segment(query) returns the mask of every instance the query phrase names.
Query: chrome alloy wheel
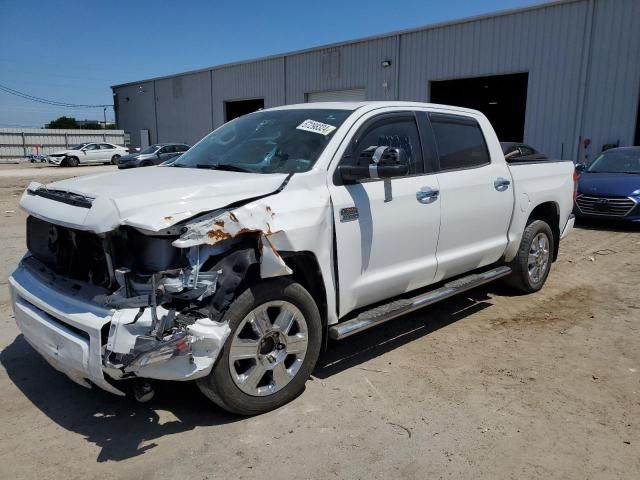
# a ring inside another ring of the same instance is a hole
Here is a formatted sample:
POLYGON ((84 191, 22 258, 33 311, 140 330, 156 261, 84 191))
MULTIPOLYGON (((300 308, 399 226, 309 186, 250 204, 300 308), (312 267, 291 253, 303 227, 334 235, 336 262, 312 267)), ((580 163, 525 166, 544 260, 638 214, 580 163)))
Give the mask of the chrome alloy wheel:
POLYGON ((286 301, 270 301, 259 306, 250 312, 241 322, 235 330, 229 349, 229 369, 234 383, 245 393, 252 396, 265 396, 273 394, 285 387, 295 376, 302 365, 307 351, 308 341, 308 332, 306 320, 300 310, 294 305, 286 301))
POLYGON ((529 251, 527 268, 530 280, 534 283, 538 283, 544 277, 550 258, 550 244, 549 239, 546 234, 541 232, 534 237, 529 251))

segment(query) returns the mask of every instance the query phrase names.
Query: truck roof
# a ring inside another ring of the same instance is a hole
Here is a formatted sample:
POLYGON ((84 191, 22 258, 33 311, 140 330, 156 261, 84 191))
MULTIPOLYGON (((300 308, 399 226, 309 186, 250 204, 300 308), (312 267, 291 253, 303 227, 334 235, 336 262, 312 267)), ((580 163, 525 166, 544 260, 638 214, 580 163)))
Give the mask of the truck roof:
POLYGON ((455 106, 430 103, 403 101, 365 101, 363 102, 321 102, 305 103, 286 105, 265 109, 266 110, 304 109, 327 109, 346 110, 369 109, 389 107, 427 107, 450 110, 453 112, 477 115, 483 115, 479 111, 467 108, 455 106))

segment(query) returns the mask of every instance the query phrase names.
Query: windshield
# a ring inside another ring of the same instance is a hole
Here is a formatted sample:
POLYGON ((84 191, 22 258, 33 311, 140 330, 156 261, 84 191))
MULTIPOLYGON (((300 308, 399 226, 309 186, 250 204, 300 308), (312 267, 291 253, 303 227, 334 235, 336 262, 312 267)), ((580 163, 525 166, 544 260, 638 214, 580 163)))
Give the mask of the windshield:
POLYGON ((593 173, 629 173, 640 174, 640 148, 638 149, 625 149, 605 151, 597 157, 586 171, 593 173))
POLYGON ((150 154, 155 153, 155 152, 159 147, 159 145, 150 145, 141 151, 140 154, 150 154))
POLYGON ((70 148, 69 146, 69 150, 79 150, 86 146, 87 145, 89 145, 89 142, 84 142, 86 143, 83 143, 71 146, 70 148))
POLYGON ((261 111, 240 117, 220 127, 182 155, 172 166, 177 167, 207 168, 256 173, 287 173, 304 172, 311 169, 336 130, 352 112, 348 110, 310 109, 288 109, 272 111, 261 111))

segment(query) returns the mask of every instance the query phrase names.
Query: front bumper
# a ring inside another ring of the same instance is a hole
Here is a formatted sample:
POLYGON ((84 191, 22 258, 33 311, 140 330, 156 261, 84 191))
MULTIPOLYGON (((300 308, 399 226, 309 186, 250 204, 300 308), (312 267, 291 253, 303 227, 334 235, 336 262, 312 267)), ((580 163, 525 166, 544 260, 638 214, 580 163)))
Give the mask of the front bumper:
POLYGON ((75 297, 67 295, 48 285, 36 276, 21 263, 9 278, 9 288, 16 322, 28 343, 51 365, 81 385, 90 388, 88 381, 112 393, 122 395, 124 394, 106 381, 102 369, 102 347, 101 332, 103 327, 111 322, 113 313, 88 302, 81 292, 75 297))
POLYGON ((63 156, 47 156, 46 159, 49 164, 57 165, 61 165, 65 157, 63 156))
POLYGON ((135 168, 140 166, 140 162, 137 160, 128 160, 130 161, 126 161, 122 162, 123 161, 118 162, 118 169, 122 169, 135 168))
MULTIPOLYGON (((51 365, 79 384, 89 388, 93 384, 114 394, 125 395, 122 391, 111 384, 109 380, 138 377, 166 380, 190 380, 205 376, 210 372, 229 333, 229 325, 214 322, 207 319, 196 322, 185 330, 187 350, 175 355, 165 349, 153 351, 137 356, 136 361, 124 367, 111 365, 107 358, 113 352, 123 353, 132 352, 137 339, 148 334, 150 323, 149 308, 139 317, 139 308, 107 309, 92 301, 95 293, 92 286, 82 285, 33 268, 27 256, 9 278, 9 288, 17 325, 30 345, 51 365)), ((167 311, 159 307, 160 314, 167 311)))

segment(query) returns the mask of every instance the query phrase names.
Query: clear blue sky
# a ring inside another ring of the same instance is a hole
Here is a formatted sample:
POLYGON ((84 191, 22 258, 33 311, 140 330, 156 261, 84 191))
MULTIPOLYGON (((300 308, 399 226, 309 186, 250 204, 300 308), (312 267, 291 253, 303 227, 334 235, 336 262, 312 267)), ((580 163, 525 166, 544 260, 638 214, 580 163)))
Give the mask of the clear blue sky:
MULTIPOLYGON (((315 2, 302 1, 206 0, 157 1, 134 0, 0 0, 0 84, 36 96, 74 104, 110 104, 112 100, 110 85, 315 46, 538 3, 540 0, 326 0, 315 2)), ((39 126, 61 115, 74 116, 79 119, 102 119, 102 109, 73 110, 34 103, 0 92, 0 126, 39 126)), ((113 111, 109 109, 106 116, 113 119, 113 111)))

